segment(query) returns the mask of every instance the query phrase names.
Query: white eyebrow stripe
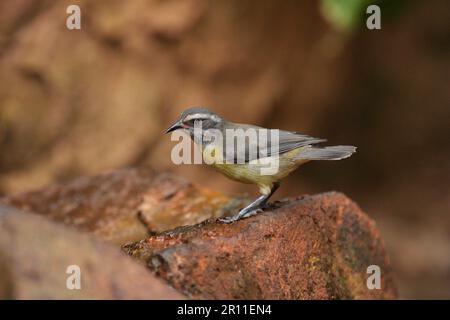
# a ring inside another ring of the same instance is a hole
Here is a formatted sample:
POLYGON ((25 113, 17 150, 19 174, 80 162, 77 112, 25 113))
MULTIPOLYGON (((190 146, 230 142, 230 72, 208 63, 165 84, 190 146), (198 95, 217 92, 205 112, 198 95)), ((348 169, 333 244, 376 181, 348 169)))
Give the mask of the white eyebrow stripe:
POLYGON ((185 121, 190 121, 188 120, 203 118, 210 119, 211 117, 212 116, 208 114, 198 113, 196 114, 192 114, 185 117, 185 121))

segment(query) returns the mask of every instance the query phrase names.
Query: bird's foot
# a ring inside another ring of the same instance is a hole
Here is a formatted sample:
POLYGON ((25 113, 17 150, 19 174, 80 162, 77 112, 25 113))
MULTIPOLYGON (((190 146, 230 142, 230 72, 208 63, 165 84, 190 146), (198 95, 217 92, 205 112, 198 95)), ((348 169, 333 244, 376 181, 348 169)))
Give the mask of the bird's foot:
POLYGON ((239 219, 236 214, 236 216, 233 216, 221 218, 218 219, 219 222, 227 224, 230 224, 238 220, 239 220, 239 219))
POLYGON ((243 214, 242 218, 247 218, 258 214, 259 213, 263 212, 263 208, 256 208, 256 209, 246 212, 248 213, 243 214))
POLYGON ((247 218, 255 215, 264 211, 260 208, 256 208, 254 209, 250 209, 244 210, 246 209, 241 210, 238 214, 234 216, 226 217, 218 219, 218 221, 222 222, 223 223, 229 224, 244 218, 247 218))

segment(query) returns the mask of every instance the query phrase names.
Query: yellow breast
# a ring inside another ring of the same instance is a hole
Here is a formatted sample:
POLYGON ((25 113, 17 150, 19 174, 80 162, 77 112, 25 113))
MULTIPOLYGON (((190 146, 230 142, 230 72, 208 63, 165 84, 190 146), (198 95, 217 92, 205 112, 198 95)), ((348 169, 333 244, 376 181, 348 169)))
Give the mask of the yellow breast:
POLYGON ((202 153, 204 162, 210 165, 218 171, 231 179, 244 183, 255 184, 263 189, 282 179, 306 161, 299 161, 293 160, 300 151, 301 148, 295 149, 282 155, 278 159, 278 168, 271 174, 263 174, 267 172, 268 162, 269 158, 256 159, 244 164, 225 163, 223 157, 222 148, 211 146, 205 147, 202 153))

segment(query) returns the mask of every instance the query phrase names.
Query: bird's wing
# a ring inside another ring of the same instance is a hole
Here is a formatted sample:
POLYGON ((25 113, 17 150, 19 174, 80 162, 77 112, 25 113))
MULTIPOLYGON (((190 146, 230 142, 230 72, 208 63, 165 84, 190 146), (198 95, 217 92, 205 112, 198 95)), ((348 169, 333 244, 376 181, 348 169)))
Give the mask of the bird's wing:
POLYGON ((279 130, 279 149, 278 154, 282 154, 297 148, 309 145, 317 144, 326 141, 326 139, 317 138, 306 135, 301 134, 297 132, 285 131, 279 130))
POLYGON ((230 129, 234 130, 234 136, 228 135, 224 132, 224 158, 227 162, 238 163, 247 162, 266 157, 280 155, 300 147, 315 144, 326 141, 325 139, 316 138, 295 132, 272 129, 267 129, 255 126, 240 124, 229 124, 223 129, 230 129), (229 139, 234 139, 234 144, 231 140, 229 139), (234 129, 242 129, 237 131, 234 129))

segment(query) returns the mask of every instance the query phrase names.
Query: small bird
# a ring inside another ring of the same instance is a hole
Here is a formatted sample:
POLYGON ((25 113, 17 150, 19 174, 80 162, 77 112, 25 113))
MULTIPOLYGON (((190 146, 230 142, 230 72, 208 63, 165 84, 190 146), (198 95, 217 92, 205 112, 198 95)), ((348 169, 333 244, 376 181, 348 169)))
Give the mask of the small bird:
POLYGON ((312 160, 340 160, 349 157, 356 151, 356 147, 347 145, 322 147, 315 145, 327 140, 316 138, 296 132, 273 129, 267 129, 253 125, 234 123, 227 121, 215 113, 203 108, 190 108, 181 113, 180 118, 166 130, 166 134, 176 130, 184 130, 201 149, 204 160, 219 172, 232 179, 244 183, 258 185, 261 196, 233 216, 220 219, 223 223, 230 223, 257 214, 266 206, 268 200, 278 188, 280 184, 280 180, 287 176, 301 165, 312 160), (235 132, 238 137, 249 130, 257 133, 252 136, 247 136, 236 146, 227 143, 228 132, 235 132), (267 168, 267 163, 277 160, 278 168, 273 172, 263 174, 263 168, 267 168), (277 133, 276 139, 262 139, 261 137, 272 137, 271 133, 259 135, 263 131, 277 133), (224 139, 204 139, 204 137, 217 136, 217 131, 224 139), (250 152, 255 149, 259 152, 250 152))

